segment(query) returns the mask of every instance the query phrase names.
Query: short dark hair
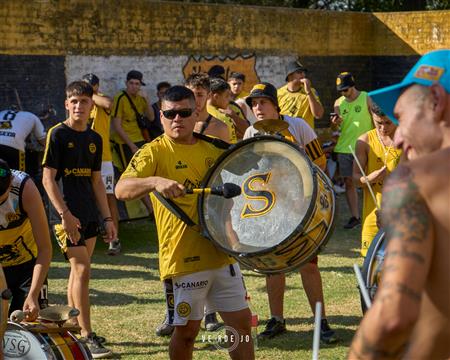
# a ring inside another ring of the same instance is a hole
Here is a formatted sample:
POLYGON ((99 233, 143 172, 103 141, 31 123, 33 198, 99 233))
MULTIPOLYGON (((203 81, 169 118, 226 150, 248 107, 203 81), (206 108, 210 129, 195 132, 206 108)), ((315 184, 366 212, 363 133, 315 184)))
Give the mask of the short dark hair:
POLYGON ((166 101, 171 102, 178 102, 187 99, 191 102, 194 107, 195 105, 195 98, 194 94, 191 90, 184 86, 178 85, 171 87, 167 90, 162 98, 162 102, 166 101))
POLYGON ((187 79, 185 81, 185 86, 192 88, 200 87, 203 88, 209 92, 210 90, 211 82, 209 77, 208 74, 204 73, 194 73, 190 75, 189 75, 187 79))
POLYGON ((2 196, 10 186, 12 180, 11 169, 10 169, 8 164, 5 160, 1 159, 0 160, 0 196, 2 196))
POLYGON ((88 83, 92 86, 98 85, 100 81, 99 79, 96 75, 92 73, 88 73, 88 74, 83 75, 82 80, 88 83))
POLYGON ((225 80, 218 78, 215 78, 211 79, 210 89, 212 93, 222 93, 227 90, 230 90, 230 86, 225 80))
POLYGON ((157 91, 159 91, 164 88, 170 88, 171 86, 171 84, 169 82, 165 81, 161 82, 159 82, 156 87, 157 89, 157 91))
POLYGON ((225 68, 223 66, 219 65, 214 65, 209 69, 208 74, 211 78, 220 78, 224 79, 225 72, 225 68))
POLYGON ((385 117, 386 115, 383 111, 376 103, 372 102, 370 109, 372 113, 380 117, 385 117))
POLYGON ((245 82, 245 75, 243 73, 237 72, 232 72, 229 77, 229 81, 231 79, 237 79, 242 81, 245 82))
POLYGON ((66 87, 66 97, 69 98, 73 96, 87 96, 92 98, 94 91, 91 85, 84 81, 75 81, 71 83, 66 87))

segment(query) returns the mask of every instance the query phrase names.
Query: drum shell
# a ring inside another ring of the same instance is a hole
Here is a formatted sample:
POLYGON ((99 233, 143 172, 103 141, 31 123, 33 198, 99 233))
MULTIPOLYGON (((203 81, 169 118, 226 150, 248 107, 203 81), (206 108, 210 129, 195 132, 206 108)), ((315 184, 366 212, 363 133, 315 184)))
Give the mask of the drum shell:
MULTIPOLYGON (((9 304, 9 300, 7 299, 0 298, 0 335, 2 339, 6 330, 8 318, 9 304)), ((6 291, 7 287, 6 279, 5 277, 2 266, 0 264, 0 293, 1 295, 5 289, 6 291)))
MULTIPOLYGON (((244 266, 260 273, 271 274, 287 272, 297 268, 307 263, 316 256, 328 240, 334 227, 335 217, 334 218, 336 204, 334 191, 331 182, 323 172, 308 159, 304 151, 291 142, 274 136, 262 136, 245 140, 233 147, 237 148, 242 147, 249 143, 259 141, 274 141, 283 142, 296 150, 309 165, 312 179, 312 200, 301 223, 293 230, 289 236, 273 247, 250 253, 244 253, 227 248, 218 243, 211 234, 204 216, 204 203, 206 195, 200 195, 198 205, 200 222, 204 235, 218 247, 228 254, 234 257, 244 266)), ((221 156, 210 170, 204 180, 202 186, 209 187, 210 178, 222 161, 226 160, 229 153, 235 150, 233 148, 221 156)))
MULTIPOLYGON (((361 273, 364 281, 364 284, 368 292, 370 298, 373 302, 378 287, 382 269, 384 262, 386 243, 386 239, 384 230, 380 229, 378 233, 375 236, 370 245, 363 263, 362 269, 361 273)), ((361 303, 363 312, 367 311, 367 308, 361 295, 361 303)))
POLYGON ((23 323, 19 324, 8 321, 3 343, 4 359, 23 359, 27 360, 46 359, 92 359, 92 356, 86 346, 76 338, 76 336, 63 328, 55 329, 55 325, 51 326, 44 323, 23 323))

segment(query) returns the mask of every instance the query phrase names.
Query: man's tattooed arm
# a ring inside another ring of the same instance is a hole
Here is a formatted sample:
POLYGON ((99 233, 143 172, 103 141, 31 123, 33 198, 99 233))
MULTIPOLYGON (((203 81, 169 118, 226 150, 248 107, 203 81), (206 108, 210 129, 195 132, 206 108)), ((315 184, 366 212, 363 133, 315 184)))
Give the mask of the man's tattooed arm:
POLYGON ((432 218, 427 205, 414 179, 413 173, 407 164, 398 167, 388 179, 383 190, 382 215, 382 221, 388 243, 382 271, 382 278, 372 308, 367 312, 353 341, 349 355, 350 359, 360 358, 369 359, 381 358, 394 359, 400 357, 407 345, 411 332, 418 317, 422 294, 430 265, 433 243, 433 233, 432 218))

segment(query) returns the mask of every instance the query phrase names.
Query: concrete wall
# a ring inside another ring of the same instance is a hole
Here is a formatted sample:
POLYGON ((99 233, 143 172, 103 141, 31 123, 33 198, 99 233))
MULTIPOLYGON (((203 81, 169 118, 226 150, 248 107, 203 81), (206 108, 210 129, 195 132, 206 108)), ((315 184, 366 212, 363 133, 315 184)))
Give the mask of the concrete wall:
POLYGON ((280 87, 284 82, 286 62, 298 57, 310 69, 309 74, 328 112, 336 96, 334 79, 340 71, 350 71, 354 73, 359 88, 368 90, 398 81, 421 54, 433 49, 450 48, 448 19, 450 11, 407 13, 349 13, 261 7, 191 4, 142 0, 127 1, 123 0, 30 1, 4 0, 0 9, 0 107, 7 107, 19 95, 25 109, 36 112, 49 103, 54 104, 60 117, 64 117, 63 101, 65 84, 89 72, 94 72, 101 78, 103 91, 111 96, 122 87, 126 72, 134 68, 142 71, 148 85, 146 89, 152 99, 156 101, 154 88, 160 80, 178 84, 192 71, 206 70, 215 64, 221 64, 229 71, 240 71, 246 74, 248 88, 258 81, 269 81, 280 87))

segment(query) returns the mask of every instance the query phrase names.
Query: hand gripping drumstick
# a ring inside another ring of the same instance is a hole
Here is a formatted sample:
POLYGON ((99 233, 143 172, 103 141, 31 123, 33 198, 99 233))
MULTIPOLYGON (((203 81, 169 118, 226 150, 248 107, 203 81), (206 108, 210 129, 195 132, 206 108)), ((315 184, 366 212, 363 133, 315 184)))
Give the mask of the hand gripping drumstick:
POLYGON ((241 194, 241 189, 238 185, 231 183, 225 183, 222 185, 210 188, 187 189, 186 192, 188 194, 209 194, 213 195, 222 196, 225 198, 232 198, 237 196, 241 194))
POLYGON ((376 207, 378 211, 380 208, 377 201, 370 183, 356 155, 350 144, 349 147, 349 148, 365 180, 376 207))

